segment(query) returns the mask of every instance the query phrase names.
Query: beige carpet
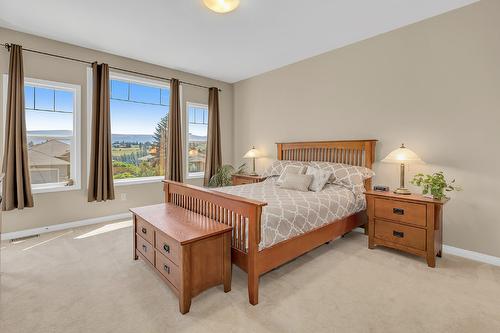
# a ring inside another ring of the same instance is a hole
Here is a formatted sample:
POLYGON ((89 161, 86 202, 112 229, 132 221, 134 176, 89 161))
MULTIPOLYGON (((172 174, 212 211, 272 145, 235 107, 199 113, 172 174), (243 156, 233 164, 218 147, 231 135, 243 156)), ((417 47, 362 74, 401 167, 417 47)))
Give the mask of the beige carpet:
POLYGON ((451 256, 438 260, 438 268, 430 270, 422 259, 383 249, 367 250, 365 235, 355 233, 319 248, 261 278, 260 304, 252 307, 247 300, 246 275, 237 268, 233 269, 232 291, 226 295, 220 287, 211 289, 194 299, 189 315, 179 315, 177 301, 173 294, 142 261, 132 262, 132 230, 128 221, 116 224, 91 226, 68 231, 56 232, 15 244, 3 242, 1 246, 1 275, 0 332, 137 332, 144 333, 167 332, 448 332, 500 332, 500 268, 451 256))

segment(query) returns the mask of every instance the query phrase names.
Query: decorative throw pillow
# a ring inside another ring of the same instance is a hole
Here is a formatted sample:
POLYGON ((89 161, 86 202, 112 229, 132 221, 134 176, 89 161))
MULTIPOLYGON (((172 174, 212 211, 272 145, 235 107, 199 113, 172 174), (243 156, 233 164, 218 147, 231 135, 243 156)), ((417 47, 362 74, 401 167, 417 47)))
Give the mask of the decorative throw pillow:
POLYGON ((309 187, 310 191, 318 192, 322 190, 329 179, 332 173, 331 172, 327 170, 323 170, 309 166, 306 171, 306 175, 310 175, 314 177, 309 187))
POLYGON ((339 185, 344 186, 350 189, 357 195, 361 194, 365 191, 364 184, 364 180, 368 179, 374 176, 376 174, 373 171, 367 168, 359 166, 355 166, 344 164, 339 163, 323 162, 311 162, 311 166, 323 170, 332 172, 329 181, 330 183, 339 185))
POLYGON ((307 166, 311 163, 307 162, 298 161, 286 160, 278 160, 276 161, 275 161, 264 171, 263 176, 268 177, 281 175, 285 167, 289 165, 307 166))
POLYGON ((287 175, 294 174, 304 174, 306 167, 307 166, 289 164, 291 165, 289 165, 286 166, 280 176, 276 182, 277 185, 281 185, 284 181, 287 175))
POLYGON ((307 192, 312 181, 313 181, 313 176, 311 175, 299 174, 287 174, 281 186, 282 189, 287 189, 301 191, 303 192, 307 192))

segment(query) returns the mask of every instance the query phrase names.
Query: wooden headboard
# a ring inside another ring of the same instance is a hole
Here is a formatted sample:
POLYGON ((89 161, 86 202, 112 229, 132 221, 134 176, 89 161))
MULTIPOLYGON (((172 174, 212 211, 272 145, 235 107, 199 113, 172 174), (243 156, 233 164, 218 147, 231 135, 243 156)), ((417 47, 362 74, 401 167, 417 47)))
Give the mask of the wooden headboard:
MULTIPOLYGON (((327 141, 303 142, 277 143, 277 154, 278 160, 314 161, 321 161, 347 164, 357 166, 363 166, 371 169, 372 165, 375 160, 375 147, 377 140, 346 140, 342 141, 327 141)), ((365 189, 371 189, 371 179, 365 181, 365 189)))

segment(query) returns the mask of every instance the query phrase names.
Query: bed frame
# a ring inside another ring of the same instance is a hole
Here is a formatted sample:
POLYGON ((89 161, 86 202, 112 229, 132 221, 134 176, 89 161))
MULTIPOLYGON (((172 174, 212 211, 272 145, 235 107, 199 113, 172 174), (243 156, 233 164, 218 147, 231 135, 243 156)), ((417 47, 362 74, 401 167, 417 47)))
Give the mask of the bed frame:
MULTIPOLYGON (((233 227, 232 236, 232 262, 248 273, 248 286, 249 302, 253 305, 258 304, 259 276, 272 270, 323 244, 335 239, 366 223, 365 211, 358 213, 281 242, 259 251, 259 244, 261 240, 261 217, 262 209, 267 203, 248 199, 196 186, 165 180, 164 183, 165 201, 206 216, 233 227)), ((277 143, 277 156, 279 160, 314 161, 336 162, 371 168, 374 158, 376 140, 350 140, 341 141, 277 143)), ((364 185, 367 189, 371 188, 371 180, 367 180, 364 185)))

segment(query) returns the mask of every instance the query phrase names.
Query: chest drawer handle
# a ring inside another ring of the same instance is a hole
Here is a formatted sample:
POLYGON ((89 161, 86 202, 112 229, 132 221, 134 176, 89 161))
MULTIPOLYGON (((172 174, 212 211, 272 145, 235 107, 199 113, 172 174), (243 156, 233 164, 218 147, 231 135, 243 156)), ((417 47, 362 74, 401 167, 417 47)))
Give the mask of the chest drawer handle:
POLYGON ((404 215, 404 209, 400 208, 393 208, 393 213, 397 215, 404 215))
POLYGON ((170 267, 169 266, 165 264, 163 267, 164 269, 167 273, 168 274, 170 274, 170 267))
POLYGON ((164 243, 163 248, 166 253, 170 253, 170 248, 168 244, 164 243))
POLYGON ((142 228, 142 230, 141 230, 143 234, 146 234, 147 233, 147 229, 146 228, 142 228))
POLYGON ((404 238, 404 232, 396 231, 394 229, 393 234, 393 236, 399 238, 404 238))
POLYGON ((146 251, 147 253, 147 246, 146 245, 142 245, 142 247, 145 253, 146 251))

